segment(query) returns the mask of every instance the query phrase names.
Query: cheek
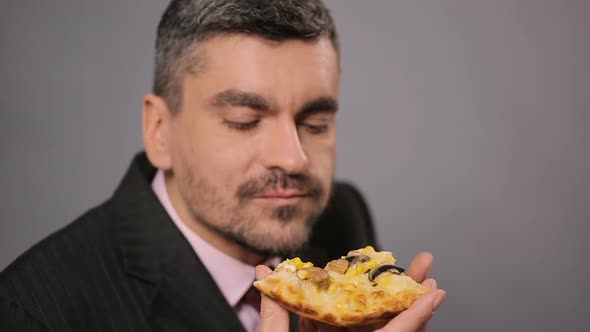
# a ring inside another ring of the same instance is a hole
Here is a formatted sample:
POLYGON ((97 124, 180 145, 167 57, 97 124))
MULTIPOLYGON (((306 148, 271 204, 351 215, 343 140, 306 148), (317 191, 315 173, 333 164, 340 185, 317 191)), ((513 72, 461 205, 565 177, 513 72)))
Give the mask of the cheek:
POLYGON ((336 153, 336 143, 334 139, 327 139, 323 140, 302 142, 304 145, 304 149, 310 161, 312 171, 315 175, 320 177, 323 181, 327 182, 331 180, 335 169, 336 153))
POLYGON ((209 176, 222 177, 228 177, 232 175, 239 174, 248 165, 252 152, 252 148, 253 144, 248 144, 248 140, 236 140, 232 135, 228 135, 228 131, 220 122, 216 117, 202 115, 186 122, 181 129, 181 133, 176 143, 184 147, 182 153, 188 158, 192 160, 192 165, 197 169, 209 176))
POLYGON ((191 152, 194 159, 192 163, 193 167, 190 171, 196 177, 200 178, 214 188, 219 198, 223 199, 227 204, 232 205, 238 189, 247 179, 248 172, 254 151, 244 145, 221 141, 214 142, 210 141, 203 143, 194 143, 191 152))

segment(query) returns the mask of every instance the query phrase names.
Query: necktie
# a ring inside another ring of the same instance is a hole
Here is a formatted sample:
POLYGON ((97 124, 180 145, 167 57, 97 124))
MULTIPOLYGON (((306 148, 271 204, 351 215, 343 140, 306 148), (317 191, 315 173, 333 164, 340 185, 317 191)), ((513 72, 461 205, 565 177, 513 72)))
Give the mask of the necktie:
POLYGON ((260 311, 261 297, 260 293, 256 288, 252 286, 246 293, 243 298, 244 302, 250 305, 254 308, 259 312, 260 311))

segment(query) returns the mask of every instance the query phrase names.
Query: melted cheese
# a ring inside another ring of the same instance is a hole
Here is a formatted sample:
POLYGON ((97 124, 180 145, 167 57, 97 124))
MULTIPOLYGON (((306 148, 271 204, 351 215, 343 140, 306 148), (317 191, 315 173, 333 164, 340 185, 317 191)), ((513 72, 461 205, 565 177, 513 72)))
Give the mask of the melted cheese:
POLYGON ((309 262, 304 262, 298 257, 282 262, 276 270, 284 270, 294 274, 298 277, 297 283, 300 287, 303 297, 309 299, 314 303, 333 307, 335 311, 341 313, 353 311, 366 311, 368 306, 372 305, 376 296, 372 296, 380 291, 392 294, 408 288, 413 288, 418 285, 410 278, 402 274, 398 275, 386 272, 376 278, 375 282, 371 282, 368 277, 368 271, 380 264, 386 262, 396 263, 396 261, 391 252, 386 251, 376 252, 373 247, 369 246, 361 249, 349 252, 349 255, 357 253, 369 256, 370 260, 348 268, 345 274, 329 271, 330 279, 329 286, 325 289, 306 283, 307 272, 300 269, 314 266, 309 262))

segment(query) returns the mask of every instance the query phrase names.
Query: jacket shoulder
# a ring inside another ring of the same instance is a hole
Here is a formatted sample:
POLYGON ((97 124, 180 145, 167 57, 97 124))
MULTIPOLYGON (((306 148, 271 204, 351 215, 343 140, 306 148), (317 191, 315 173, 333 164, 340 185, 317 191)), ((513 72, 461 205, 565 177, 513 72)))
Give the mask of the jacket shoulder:
POLYGON ((44 323, 54 319, 47 316, 55 314, 48 312, 47 308, 58 305, 62 315, 67 315, 69 311, 75 310, 74 305, 90 301, 93 287, 109 267, 116 265, 106 262, 117 260, 117 254, 113 245, 109 222, 104 204, 86 212, 74 221, 39 242, 26 251, 0 273, 0 299, 8 306, 20 308, 27 314, 44 323))

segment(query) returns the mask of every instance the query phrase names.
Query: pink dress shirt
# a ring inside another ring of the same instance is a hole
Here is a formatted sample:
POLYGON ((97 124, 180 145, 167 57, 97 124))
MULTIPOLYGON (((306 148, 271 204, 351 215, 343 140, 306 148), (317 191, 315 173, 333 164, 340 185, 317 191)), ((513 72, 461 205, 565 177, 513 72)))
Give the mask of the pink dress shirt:
POLYGON ((181 220, 171 202, 166 188, 164 175, 163 171, 159 170, 156 175, 152 183, 152 188, 163 206, 173 221, 188 241, 204 265, 210 273, 225 298, 234 309, 243 325, 248 332, 258 331, 260 317, 258 311, 250 305, 240 301, 251 286, 255 279, 255 267, 240 261, 220 251, 198 236, 181 220))

